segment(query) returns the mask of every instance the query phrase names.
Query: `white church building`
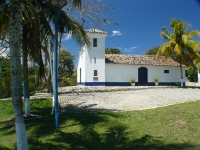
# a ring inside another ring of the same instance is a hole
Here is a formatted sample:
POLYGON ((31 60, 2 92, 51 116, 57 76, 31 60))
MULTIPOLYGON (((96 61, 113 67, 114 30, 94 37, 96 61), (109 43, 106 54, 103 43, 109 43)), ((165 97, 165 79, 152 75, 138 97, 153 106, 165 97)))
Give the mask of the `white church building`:
MULTIPOLYGON (((91 86, 131 86, 130 81, 132 77, 136 78, 136 85, 143 86, 141 85, 150 86, 155 85, 153 79, 157 77, 159 81, 159 85, 174 85, 181 82, 180 76, 180 69, 179 64, 171 59, 172 58, 166 59, 162 56, 157 58, 153 55, 135 55, 113 54, 105 54, 105 39, 108 33, 97 29, 91 29, 86 31, 87 34, 91 43, 90 47, 86 46, 86 45, 82 47, 79 54, 77 70, 77 81, 78 85, 91 86)), ((185 84, 185 71, 187 67, 183 66, 183 81, 185 84)))

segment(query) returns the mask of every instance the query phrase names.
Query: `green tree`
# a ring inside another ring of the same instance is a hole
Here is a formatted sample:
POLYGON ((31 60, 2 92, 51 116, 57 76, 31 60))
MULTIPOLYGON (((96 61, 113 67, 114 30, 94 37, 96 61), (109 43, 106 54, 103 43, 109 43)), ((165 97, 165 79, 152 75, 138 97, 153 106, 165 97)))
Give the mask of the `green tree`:
POLYGON ((2 69, 5 68, 9 68, 10 66, 10 60, 8 58, 2 57, 2 69))
POLYGON ((156 55, 158 51, 159 47, 160 46, 156 46, 154 47, 153 47, 149 49, 145 52, 145 55, 156 55))
POLYGON ((73 74, 74 66, 74 57, 69 51, 65 50, 61 50, 59 54, 59 61, 58 68, 59 74, 62 78, 64 75, 68 75, 71 76, 73 74))
POLYGON ((119 49, 115 48, 106 48, 105 50, 105 54, 122 54, 119 49))
POLYGON ((197 80, 196 77, 197 73, 196 75, 197 71, 196 67, 193 65, 189 65, 188 68, 188 77, 189 81, 194 82, 198 81, 197 80))
POLYGON ((1 59, 0 57, 1 61, 0 59, 2 66, 2 70, 0 71, 2 71, 0 75, 0 98, 4 98, 11 97, 10 81, 10 60, 6 58, 2 57, 1 59))
MULTIPOLYGON (((20 42, 19 44, 20 38, 21 20, 23 12, 22 9, 26 11, 24 13, 29 15, 26 10, 30 10, 28 8, 34 10, 32 6, 32 5, 26 5, 25 2, 29 3, 30 4, 30 1, 24 1, 23 5, 20 4, 22 4, 21 0, 13 0, 7 1, 5 0, 0 2, 7 5, 7 2, 10 2, 9 7, 7 6, 4 8, 10 8, 9 15, 5 14, 3 19, 1 18, 0 18, 2 23, 3 21, 5 27, 6 22, 5 21, 5 16, 9 17, 10 21, 9 22, 9 34, 8 38, 9 38, 11 62, 11 76, 12 100, 15 114, 16 126, 17 143, 18 149, 28 149, 27 139, 26 136, 25 129, 22 112, 21 88, 21 77, 20 72, 21 74, 20 61, 20 42), (18 6, 25 6, 24 9, 18 6)), ((90 44, 85 32, 84 31, 79 24, 74 21, 62 11, 61 12, 60 18, 63 18, 64 22, 64 26, 68 26, 67 31, 72 31, 72 37, 77 40, 78 44, 83 44, 85 43, 89 45, 90 44)), ((42 7, 34 7, 38 9, 37 10, 37 11, 44 15, 49 15, 46 19, 46 20, 50 25, 54 19, 55 14, 54 16, 55 9, 54 7, 49 7, 48 8, 49 11, 43 11, 45 10, 40 8, 42 7), (54 9, 54 11, 50 11, 51 9, 52 8, 54 9)), ((72 1, 73 6, 80 6, 81 4, 81 0, 70 0, 71 3, 72 1)), ((46 5, 47 5, 46 1, 33 1, 37 3, 41 2, 46 5)), ((25 18, 30 20, 35 19, 32 15, 31 18, 25 18)), ((43 27, 45 26, 40 26, 40 31, 43 31, 43 27)), ((38 35, 42 35, 41 34, 37 34, 38 38, 42 38, 38 35)), ((33 56, 37 56, 38 52, 33 56)), ((39 51, 41 50, 39 49, 35 49, 39 51)), ((3 35, 5 37, 6 37, 4 33, 3 35)), ((40 44, 43 42, 42 40, 40 44)), ((33 51, 33 47, 31 50, 33 51)), ((33 40, 32 43, 34 43, 33 40)))
POLYGON ((59 76, 61 79, 60 87, 61 86, 67 86, 74 85, 73 79, 71 78, 73 78, 74 68, 74 57, 69 51, 65 50, 61 50, 59 54, 59 59, 58 70, 59 76))
MULTIPOLYGON (((27 59, 28 55, 36 61, 39 66, 40 77, 44 77, 44 67, 42 59, 43 51, 47 58, 51 58, 48 56, 50 55, 47 49, 49 41, 53 45, 53 40, 47 40, 49 39, 53 39, 53 32, 51 26, 55 19, 55 8, 52 4, 47 1, 31 1, 27 0, 20 4, 20 9, 21 7, 23 17, 22 22, 22 45, 23 59, 24 93, 24 98, 26 102, 25 116, 27 117, 30 115, 29 94, 28 68, 27 59), (31 38, 31 40, 27 39, 31 38)), ((85 43, 89 45, 89 41, 86 34, 80 25, 71 18, 63 11, 61 9, 60 14, 60 18, 63 18, 62 23, 62 28, 66 27, 67 32, 72 31, 72 35, 73 39, 75 39, 77 43, 81 45, 85 43)), ((0 39, 5 39, 7 33, 3 31, 8 31, 7 24, 9 21, 5 20, 10 16, 9 9, 9 3, 5 0, 0 2, 3 9, 1 9, 0 30, 1 28, 0 34, 3 38, 0 39)), ((82 0, 70 0, 73 6, 80 6, 82 0)), ((48 79, 51 81, 51 78, 48 79)))
POLYGON ((161 33, 160 34, 161 38, 165 40, 167 40, 167 42, 160 46, 158 52, 157 51, 157 56, 159 56, 163 55, 167 58, 169 57, 173 57, 178 59, 180 64, 181 82, 181 86, 183 86, 183 81, 182 62, 182 57, 184 57, 188 56, 192 58, 196 58, 197 56, 198 49, 200 45, 198 41, 192 40, 192 39, 200 36, 200 32, 196 30, 188 31, 188 30, 190 27, 190 25, 181 20, 171 19, 170 22, 170 26, 173 30, 173 33, 172 33, 165 27, 163 28, 161 33))

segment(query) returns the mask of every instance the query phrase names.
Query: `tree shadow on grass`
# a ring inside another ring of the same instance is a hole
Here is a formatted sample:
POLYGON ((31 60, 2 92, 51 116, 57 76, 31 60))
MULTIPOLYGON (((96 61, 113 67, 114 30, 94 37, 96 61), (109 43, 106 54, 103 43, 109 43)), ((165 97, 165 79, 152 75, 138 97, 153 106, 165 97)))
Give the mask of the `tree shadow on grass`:
MULTIPOLYGON (((29 146, 31 150, 36 150, 40 149, 45 150, 66 150, 64 149, 73 150, 152 150, 173 150, 186 149, 193 146, 187 143, 181 144, 164 144, 162 137, 154 137, 150 135, 144 135, 141 137, 133 137, 127 136, 127 132, 130 132, 124 124, 116 121, 119 115, 112 113, 68 113, 60 115, 60 128, 55 130, 55 119, 54 115, 50 115, 51 109, 51 101, 43 100, 36 100, 32 102, 32 113, 42 116, 42 119, 31 121, 26 122, 26 125, 29 142, 29 146), (102 130, 95 128, 98 123, 102 123, 102 130), (111 116, 114 118, 113 121, 106 119, 111 116), (75 132, 67 130, 68 128, 71 130, 75 129, 75 132), (38 103, 36 108, 34 103, 38 103), (41 101, 45 101, 45 104, 41 101)), ((0 122, 0 124, 5 124, 1 130, 5 135, 14 134, 9 130, 13 130, 14 126, 11 122, 14 120, 9 120, 5 122, 0 122)), ((5 149, 7 148, 0 145, 0 149, 5 149)), ((137 131, 134 130, 135 136, 137 136, 137 131)))
MULTIPOLYGON (((109 121, 107 118, 111 116, 116 119, 119 115, 112 113, 67 113, 60 115, 60 128, 56 130, 55 127, 55 120, 54 115, 49 115, 51 108, 48 108, 47 114, 44 114, 44 110, 37 109, 37 112, 43 113, 44 119, 39 120, 38 124, 32 123, 28 124, 29 129, 34 129, 29 137, 29 141, 30 149, 37 149, 52 150, 50 149, 59 150, 65 149, 72 150, 130 150, 148 150, 152 149, 161 150, 177 150, 182 149, 193 146, 187 143, 183 144, 171 144, 167 145, 162 142, 163 141, 162 137, 154 137, 150 135, 144 135, 141 137, 136 137, 132 139, 127 136, 127 128, 124 124, 115 122, 115 121, 111 122, 105 130, 101 131, 97 131, 95 127, 98 123, 102 123, 102 126, 106 126, 109 121), (70 131, 66 131, 67 127, 73 130, 73 128, 79 128, 77 132, 70 131), (73 123, 66 124, 66 122, 72 121, 73 119, 73 123), (39 139, 36 137, 40 135, 39 139), (43 142, 41 138, 45 139, 43 142)), ((138 132, 134 131, 136 133, 138 132)))
POLYGON ((1 128, 0 126, 0 132, 4 132, 5 136, 6 135, 14 134, 15 132, 15 123, 13 117, 12 119, 1 122, 0 123, 1 128))
POLYGON ((144 136, 135 140, 128 140, 126 136, 125 134, 124 136, 124 130, 120 127, 112 127, 108 133, 102 134, 101 135, 92 129, 91 128, 83 131, 79 134, 75 133, 66 133, 61 131, 57 131, 57 136, 45 142, 46 143, 38 141, 40 140, 34 139, 30 139, 30 140, 29 144, 31 149, 35 149, 35 150, 39 149, 50 150, 66 150, 64 149, 73 150, 81 150, 79 149, 86 150, 182 150, 193 147, 189 144, 171 144, 167 145, 163 144, 159 138, 156 138, 148 135, 144 135, 144 136))
POLYGON ((59 107, 60 113, 64 113, 68 112, 75 113, 73 112, 77 113, 88 112, 94 113, 95 112, 120 112, 124 110, 115 109, 112 109, 98 108, 98 104, 87 104, 84 102, 73 104, 65 102, 65 103, 63 102, 61 103, 60 103, 59 107))

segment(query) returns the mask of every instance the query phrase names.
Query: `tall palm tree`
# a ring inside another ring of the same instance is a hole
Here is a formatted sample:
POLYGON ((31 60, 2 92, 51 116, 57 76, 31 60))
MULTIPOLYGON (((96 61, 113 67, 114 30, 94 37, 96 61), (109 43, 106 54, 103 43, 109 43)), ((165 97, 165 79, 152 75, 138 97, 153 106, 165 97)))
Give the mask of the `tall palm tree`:
POLYGON ((197 30, 188 31, 189 27, 190 29, 190 24, 186 23, 185 22, 181 20, 171 19, 170 22, 170 27, 172 28, 173 32, 172 34, 166 27, 163 28, 161 33, 160 34, 160 35, 163 40, 167 40, 167 42, 160 46, 158 52, 157 51, 157 56, 159 56, 164 55, 166 58, 171 57, 178 59, 180 64, 181 84, 182 87, 183 85, 183 81, 182 62, 182 58, 187 56, 188 57, 193 58, 197 57, 197 54, 199 46, 199 42, 192 39, 200 36, 200 32, 197 30))
MULTIPOLYGON (((55 10, 54 6, 49 3, 45 1, 34 1, 24 0, 21 4, 22 13, 23 17, 22 22, 22 44, 23 60, 24 72, 23 70, 24 76, 24 98, 26 101, 26 106, 25 116, 27 117, 30 115, 29 94, 28 73, 27 56, 31 56, 39 65, 40 71, 40 76, 44 76, 44 67, 42 59, 42 52, 44 52, 46 56, 50 61, 49 53, 47 49, 48 42, 51 42, 53 45, 53 41, 47 39, 53 39, 53 32, 51 26, 54 20, 55 14, 55 10)), ((78 44, 82 45, 84 43, 89 44, 87 37, 84 31, 79 24, 74 21, 63 11, 61 11, 61 16, 63 24, 62 26, 66 28, 68 31, 72 31, 72 37, 76 40, 78 44)), ((9 17, 9 10, 8 3, 6 6, 6 0, 4 2, 5 6, 1 14, 1 20, 0 28, 5 30, 1 30, 0 33, 1 37, 5 38, 7 36, 5 31, 8 31, 7 25, 8 21, 4 21, 9 17)), ((72 2, 74 6, 80 6, 81 0, 72 0, 68 2, 72 2)))
MULTIPOLYGON (((20 56, 21 58, 20 51, 20 36, 22 13, 21 7, 17 7, 22 4, 22 0, 10 0, 10 7, 5 7, 10 9, 10 12, 8 16, 10 20, 9 23, 9 34, 7 37, 9 38, 11 66, 10 65, 11 71, 11 80, 12 96, 12 100, 15 116, 16 127, 17 145, 18 149, 24 149, 24 150, 28 149, 28 144, 26 134, 25 125, 24 123, 22 110, 23 110, 22 106, 21 87, 21 75, 20 56)), ((79 24, 75 22, 68 16, 61 13, 66 20, 64 22, 64 26, 69 27, 66 29, 74 31, 73 35, 79 44, 83 44, 84 43, 89 44, 89 41, 84 31, 79 24)), ((75 5, 80 4, 81 0, 72 0, 73 4, 75 5)), ((43 12, 38 9, 41 14, 42 12, 45 17, 45 15, 49 13, 44 11, 43 12)), ((44 27, 42 24, 39 28, 42 32, 44 27)), ((1 3, 7 4, 6 0, 5 1, 1 1, 1 3)), ((4 24, 4 28, 6 22, 1 20, 4 24)), ((51 21, 47 19, 46 22, 47 22, 51 21)), ((44 44, 41 41, 40 45, 44 44)), ((0 28, 3 26, 1 23, 0 28)), ((37 36, 40 38, 39 33, 37 36)), ((33 51, 32 47, 30 50, 33 51)), ((5 38, 4 34, 0 34, 4 36, 5 38)), ((40 2, 42 1, 37 1, 40 2)))
POLYGON ((22 14, 20 7, 18 7, 20 4, 20 0, 10 0, 10 13, 9 30, 9 34, 10 54, 10 66, 11 82, 12 98, 12 102, 14 110, 15 118, 16 131, 17 143, 17 149, 29 150, 28 149, 28 143, 26 133, 25 124, 24 122, 22 110, 23 110, 22 106, 21 87, 21 68, 20 57, 21 59, 20 52, 20 45, 19 38, 20 40, 21 17, 22 19, 21 12, 22 14))

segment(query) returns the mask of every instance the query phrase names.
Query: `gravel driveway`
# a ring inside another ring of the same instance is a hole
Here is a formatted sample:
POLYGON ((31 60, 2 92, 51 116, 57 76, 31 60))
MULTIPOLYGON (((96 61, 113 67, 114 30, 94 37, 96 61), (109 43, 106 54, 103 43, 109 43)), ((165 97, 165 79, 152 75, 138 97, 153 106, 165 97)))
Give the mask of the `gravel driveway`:
POLYGON ((61 111, 74 112, 78 112, 87 111, 91 112, 100 111, 117 111, 138 110, 147 109, 165 106, 180 103, 191 101, 199 100, 200 98, 200 90, 197 88, 185 88, 187 89, 179 88, 154 88, 152 89, 145 89, 125 91, 102 92, 90 93, 81 93, 67 94, 63 94, 59 96, 59 100, 61 108, 60 107, 61 111))

